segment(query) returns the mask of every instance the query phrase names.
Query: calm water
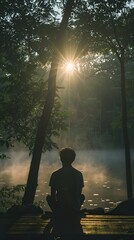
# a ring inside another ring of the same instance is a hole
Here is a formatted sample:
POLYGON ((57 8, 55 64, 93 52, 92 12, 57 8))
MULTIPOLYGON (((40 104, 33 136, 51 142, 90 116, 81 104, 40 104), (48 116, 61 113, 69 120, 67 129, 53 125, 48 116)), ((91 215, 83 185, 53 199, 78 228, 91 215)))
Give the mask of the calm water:
MULTIPOLYGON (((84 208, 92 209, 98 207, 103 207, 106 211, 114 207, 121 201, 126 199, 126 186, 125 171, 125 167, 124 150, 97 150, 91 151, 83 150, 81 151, 76 151, 77 155, 76 160, 73 165, 75 167, 83 173, 84 181, 84 185, 83 192, 86 197, 83 207, 84 208)), ((27 153, 23 151, 19 151, 17 152, 13 151, 9 153, 10 159, 0 162, 0 188, 6 184, 16 185, 19 184, 25 184, 27 177, 30 161, 30 159, 27 153)), ((46 210, 50 210, 45 200, 46 195, 50 193, 49 184, 49 180, 52 172, 56 170, 61 166, 58 155, 58 152, 54 151, 43 155, 40 167, 38 184, 39 183, 35 198, 35 200, 40 200, 42 207, 46 210)), ((134 178, 134 153, 132 150, 132 168, 133 180, 134 178)), ((134 180, 133 183, 134 186, 134 180)))

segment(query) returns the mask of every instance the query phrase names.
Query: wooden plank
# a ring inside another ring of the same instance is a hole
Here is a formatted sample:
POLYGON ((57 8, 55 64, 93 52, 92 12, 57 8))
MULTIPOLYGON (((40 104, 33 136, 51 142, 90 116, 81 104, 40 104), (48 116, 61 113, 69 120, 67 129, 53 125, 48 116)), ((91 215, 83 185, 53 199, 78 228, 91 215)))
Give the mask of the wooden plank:
MULTIPOLYGON (((82 231, 82 234, 87 237, 84 239, 90 239, 89 237, 95 236, 96 238, 94 239, 99 239, 99 237, 116 236, 122 236, 121 240, 122 239, 127 239, 134 240, 134 216, 126 216, 94 215, 86 215, 82 217, 81 217, 78 228, 81 227, 82 231)), ((51 219, 50 217, 45 219, 41 215, 37 216, 35 215, 29 216, 25 215, 18 218, 19 219, 13 218, 8 218, 0 219, 0 226, 2 223, 6 230, 7 229, 6 234, 8 237, 7 239, 19 240, 20 239, 41 239, 42 236, 44 236, 44 232, 48 233, 46 234, 51 234, 53 227, 54 226, 50 224, 51 219), (9 228, 6 228, 7 225, 9 228), (12 220, 12 225, 11 223, 12 220)), ((75 229, 74 235, 77 231, 76 226, 71 229, 75 229)), ((71 219, 67 219, 66 218, 66 223, 70 221, 71 221, 71 219)), ((65 219, 61 219, 61 224, 63 221, 63 225, 65 220, 65 219)), ((64 234, 66 234, 66 230, 68 233, 68 229, 66 227, 64 234)), ((64 226, 62 225, 61 229, 64 226)))
POLYGON ((18 219, 17 223, 16 223, 9 229, 8 234, 21 234, 25 232, 26 234, 30 233, 34 233, 43 234, 44 229, 48 224, 50 221, 50 219, 42 219, 41 216, 23 216, 19 219, 18 219))
POLYGON ((92 234, 98 234, 117 235, 134 235, 134 217, 124 216, 95 216, 87 215, 87 216, 81 219, 81 223, 83 230, 84 233, 89 235, 92 234))

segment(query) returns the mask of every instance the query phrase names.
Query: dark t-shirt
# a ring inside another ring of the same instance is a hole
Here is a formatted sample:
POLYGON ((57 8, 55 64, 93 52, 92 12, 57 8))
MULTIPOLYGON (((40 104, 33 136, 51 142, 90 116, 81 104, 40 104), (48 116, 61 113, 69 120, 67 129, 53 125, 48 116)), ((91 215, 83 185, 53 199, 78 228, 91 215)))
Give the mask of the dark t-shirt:
POLYGON ((67 167, 64 167, 54 172, 51 177, 49 185, 54 188, 56 189, 57 195, 57 200, 61 205, 65 207, 67 206, 72 208, 79 209, 80 207, 80 199, 82 188, 84 185, 82 173, 76 169, 71 166, 67 167))

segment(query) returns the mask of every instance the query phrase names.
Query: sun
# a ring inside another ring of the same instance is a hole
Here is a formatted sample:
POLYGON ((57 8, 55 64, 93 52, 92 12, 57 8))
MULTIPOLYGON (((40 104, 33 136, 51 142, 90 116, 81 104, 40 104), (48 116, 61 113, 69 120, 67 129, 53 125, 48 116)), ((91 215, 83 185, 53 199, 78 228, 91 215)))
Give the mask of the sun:
POLYGON ((72 58, 63 58, 65 59, 61 60, 61 63, 60 61, 58 72, 59 70, 58 75, 59 79, 63 77, 63 76, 67 79, 72 79, 76 76, 77 72, 77 67, 76 60, 72 58))
POLYGON ((75 69, 74 62, 71 61, 67 61, 65 64, 65 69, 67 73, 72 73, 74 70, 75 69))

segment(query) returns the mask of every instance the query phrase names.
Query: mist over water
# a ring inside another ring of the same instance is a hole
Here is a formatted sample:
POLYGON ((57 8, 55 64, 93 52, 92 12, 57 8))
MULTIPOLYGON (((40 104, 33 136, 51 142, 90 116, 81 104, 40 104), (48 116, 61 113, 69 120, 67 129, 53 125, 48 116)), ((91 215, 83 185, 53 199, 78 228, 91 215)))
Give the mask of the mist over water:
MULTIPOLYGON (((108 210, 114 207, 121 201, 126 199, 126 190, 125 167, 125 163, 124 150, 80 150, 76 152, 76 159, 73 166, 79 170, 83 173, 84 181, 84 185, 83 192, 86 198, 83 207, 84 208, 92 209, 98 207, 102 207, 108 210)), ((31 158, 26 151, 15 151, 13 150, 9 152, 10 159, 0 161, 0 188, 6 185, 11 185, 26 184, 31 158)), ((58 151, 52 151, 42 155, 42 158, 40 166, 38 182, 38 186, 35 198, 35 202, 36 201, 42 200, 42 207, 46 210, 50 210, 47 204, 45 199, 46 195, 50 193, 49 182, 50 177, 53 171, 54 171, 61 167, 61 164, 59 158, 58 151)), ((132 171, 134 168, 134 155, 132 150, 132 171)), ((132 174, 134 177, 134 170, 132 174)), ((134 186, 134 180, 133 183, 134 186)))

